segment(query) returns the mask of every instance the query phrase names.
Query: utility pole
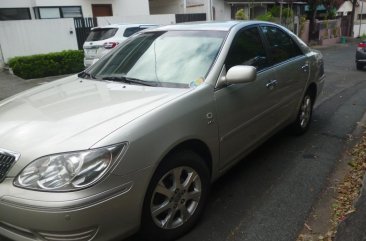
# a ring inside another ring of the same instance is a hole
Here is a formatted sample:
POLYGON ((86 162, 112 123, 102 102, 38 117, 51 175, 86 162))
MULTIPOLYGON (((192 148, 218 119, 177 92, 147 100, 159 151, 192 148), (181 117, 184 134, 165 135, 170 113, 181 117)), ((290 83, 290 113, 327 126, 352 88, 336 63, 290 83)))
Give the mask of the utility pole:
POLYGON ((357 2, 357 0, 352 0, 352 9, 351 16, 351 20, 349 28, 349 34, 352 38, 353 36, 353 31, 354 21, 355 13, 355 9, 357 2))
POLYGON ((361 30, 362 22, 363 8, 363 2, 364 4, 363 0, 361 0, 361 4, 360 19, 359 34, 359 38, 361 35, 361 30))

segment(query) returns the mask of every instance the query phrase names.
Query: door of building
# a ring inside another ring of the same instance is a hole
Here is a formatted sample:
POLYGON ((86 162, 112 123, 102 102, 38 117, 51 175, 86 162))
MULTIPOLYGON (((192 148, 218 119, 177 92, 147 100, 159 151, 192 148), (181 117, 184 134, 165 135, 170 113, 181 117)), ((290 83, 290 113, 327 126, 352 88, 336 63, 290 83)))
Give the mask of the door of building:
POLYGON ((112 4, 92 4, 92 9, 93 17, 108 16, 113 16, 112 8, 112 4))

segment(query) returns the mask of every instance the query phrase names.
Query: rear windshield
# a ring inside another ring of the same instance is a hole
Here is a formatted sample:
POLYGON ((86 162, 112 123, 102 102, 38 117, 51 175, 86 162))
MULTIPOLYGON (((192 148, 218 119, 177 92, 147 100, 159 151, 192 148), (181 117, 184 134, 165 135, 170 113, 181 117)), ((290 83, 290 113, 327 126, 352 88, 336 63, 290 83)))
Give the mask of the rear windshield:
POLYGON ((116 28, 97 28, 92 30, 86 40, 87 41, 95 41, 104 40, 113 37, 116 33, 118 29, 116 28))

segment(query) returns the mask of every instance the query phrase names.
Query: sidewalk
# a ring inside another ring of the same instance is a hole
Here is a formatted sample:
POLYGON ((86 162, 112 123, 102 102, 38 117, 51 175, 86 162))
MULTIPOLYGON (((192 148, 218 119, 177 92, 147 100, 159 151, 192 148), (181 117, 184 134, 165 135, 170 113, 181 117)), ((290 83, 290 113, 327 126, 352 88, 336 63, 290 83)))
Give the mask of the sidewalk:
MULTIPOLYGON (((366 173, 363 178, 363 182, 359 197, 354 204, 355 210, 356 211, 352 213, 343 221, 338 226, 334 241, 366 241, 366 173)), ((366 113, 359 124, 364 136, 366 134, 365 130, 366 122, 366 113)), ((366 160, 363 160, 365 164, 366 160)))
POLYGON ((37 79, 35 79, 25 80, 21 78, 11 74, 6 70, 2 71, 0 69, 0 100, 4 99, 11 96, 15 94, 36 86, 58 79, 68 76, 69 75, 59 76, 55 76, 37 79))
POLYGON ((363 187, 361 191, 361 195, 358 200, 355 206, 356 211, 352 214, 344 221, 339 225, 335 239, 335 241, 366 241, 366 178, 364 178, 363 183, 363 187))
POLYGON ((362 39, 354 38, 347 38, 347 39, 346 43, 338 43, 330 45, 309 45, 311 48, 320 50, 322 49, 334 47, 347 47, 351 45, 357 45, 361 40, 362 39))

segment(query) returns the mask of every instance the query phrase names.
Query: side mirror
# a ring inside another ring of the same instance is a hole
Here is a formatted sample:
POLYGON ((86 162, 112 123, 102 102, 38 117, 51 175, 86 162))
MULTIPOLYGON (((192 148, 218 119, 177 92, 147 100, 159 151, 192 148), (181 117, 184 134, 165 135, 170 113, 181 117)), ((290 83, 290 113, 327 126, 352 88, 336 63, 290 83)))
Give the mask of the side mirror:
POLYGON ((233 84, 238 84, 251 82, 255 80, 256 78, 257 73, 256 68, 252 66, 239 65, 237 66, 231 67, 224 78, 226 83, 226 85, 233 84))

